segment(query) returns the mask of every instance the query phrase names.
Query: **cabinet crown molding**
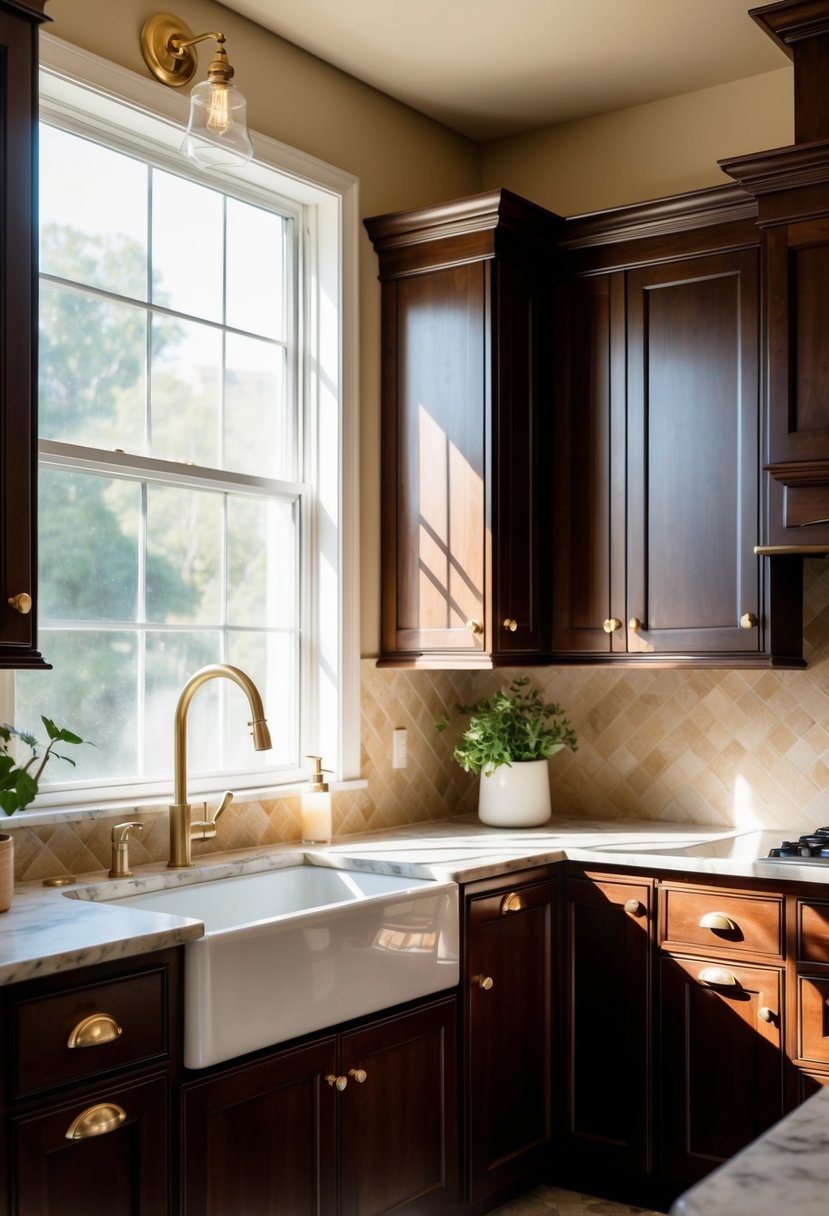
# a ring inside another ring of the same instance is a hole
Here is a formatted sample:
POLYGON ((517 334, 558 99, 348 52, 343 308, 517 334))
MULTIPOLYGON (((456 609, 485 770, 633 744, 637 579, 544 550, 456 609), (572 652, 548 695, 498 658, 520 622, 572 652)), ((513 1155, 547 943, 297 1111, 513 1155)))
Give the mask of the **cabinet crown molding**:
POLYGON ((525 236, 530 229, 540 239, 554 237, 564 221, 560 216, 505 189, 501 188, 489 192, 450 201, 442 204, 366 218, 364 223, 377 253, 474 233, 491 232, 497 230, 518 231, 525 236))

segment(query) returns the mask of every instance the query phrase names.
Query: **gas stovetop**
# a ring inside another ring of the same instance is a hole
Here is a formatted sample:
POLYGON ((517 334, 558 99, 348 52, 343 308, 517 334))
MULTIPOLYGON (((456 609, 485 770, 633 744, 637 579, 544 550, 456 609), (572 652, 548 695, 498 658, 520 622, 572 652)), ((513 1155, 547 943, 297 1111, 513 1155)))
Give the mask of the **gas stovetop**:
POLYGON ((829 862, 829 827, 820 827, 810 833, 802 835, 797 841, 783 840, 779 846, 771 848, 768 855, 769 859, 784 861, 794 861, 829 862))

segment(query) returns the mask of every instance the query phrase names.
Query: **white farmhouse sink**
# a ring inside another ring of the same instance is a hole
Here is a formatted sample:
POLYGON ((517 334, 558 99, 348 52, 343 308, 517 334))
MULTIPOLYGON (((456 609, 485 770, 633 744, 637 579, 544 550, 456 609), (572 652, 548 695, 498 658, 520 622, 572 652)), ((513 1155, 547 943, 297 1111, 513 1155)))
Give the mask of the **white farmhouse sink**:
POLYGON ((305 865, 246 875, 196 882, 102 902, 197 919, 205 925, 205 936, 185 945, 185 1066, 200 1068, 456 985, 458 981, 458 891, 456 883, 305 865))

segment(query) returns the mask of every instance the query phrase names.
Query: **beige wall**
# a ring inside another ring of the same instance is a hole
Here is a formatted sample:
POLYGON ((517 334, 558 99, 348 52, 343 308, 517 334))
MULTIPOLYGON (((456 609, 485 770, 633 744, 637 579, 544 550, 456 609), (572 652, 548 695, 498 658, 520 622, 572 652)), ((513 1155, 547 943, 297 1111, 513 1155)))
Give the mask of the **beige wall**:
POLYGON ((516 138, 494 141, 482 148, 482 189, 505 186, 565 216, 594 211, 728 182, 717 164, 717 160, 790 144, 793 140, 793 76, 789 67, 774 72, 672 98, 537 131, 516 138))
MULTIPOLYGON (((360 178, 361 211, 364 216, 436 202, 503 185, 563 214, 594 210, 709 185, 724 180, 715 163, 718 158, 785 144, 791 140, 791 74, 788 68, 760 77, 491 144, 481 148, 209 0, 176 0, 175 12, 197 32, 217 28, 225 32, 238 83, 248 99, 251 128, 314 155, 360 178)), ((379 642, 379 303, 375 256, 363 231, 360 235, 361 629, 363 655, 376 655, 379 642)), ((159 7, 144 0, 48 0, 52 34, 145 75, 138 39, 140 27, 159 7)))

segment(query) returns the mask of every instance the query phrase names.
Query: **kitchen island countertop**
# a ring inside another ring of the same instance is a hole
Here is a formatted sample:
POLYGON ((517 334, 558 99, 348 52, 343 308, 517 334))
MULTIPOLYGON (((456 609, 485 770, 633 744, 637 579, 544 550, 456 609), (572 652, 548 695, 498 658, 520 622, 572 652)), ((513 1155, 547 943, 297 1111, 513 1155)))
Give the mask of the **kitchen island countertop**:
POLYGON ((829 1088, 824 1088, 790 1113, 709 1176, 678 1198, 671 1209, 671 1216, 777 1216, 788 1211, 800 1216, 825 1216, 829 1191, 829 1088))

